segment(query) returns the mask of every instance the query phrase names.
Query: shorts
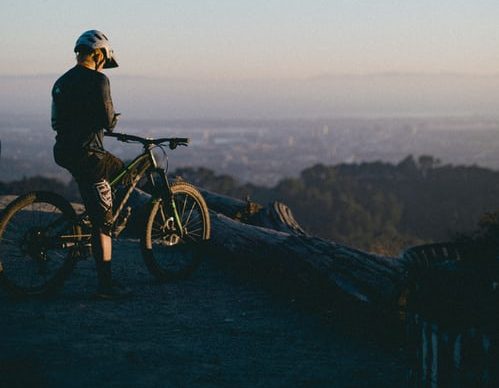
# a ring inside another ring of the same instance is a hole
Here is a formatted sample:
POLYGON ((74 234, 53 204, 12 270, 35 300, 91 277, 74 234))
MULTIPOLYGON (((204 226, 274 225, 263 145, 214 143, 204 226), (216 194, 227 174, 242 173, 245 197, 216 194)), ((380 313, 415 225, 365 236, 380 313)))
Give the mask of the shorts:
POLYGON ((111 236, 113 224, 113 210, 112 191, 109 182, 124 168, 124 164, 121 160, 110 153, 106 152, 98 155, 94 154, 82 157, 76 162, 66 167, 74 177, 78 185, 81 196, 90 218, 95 232, 104 234, 111 236))

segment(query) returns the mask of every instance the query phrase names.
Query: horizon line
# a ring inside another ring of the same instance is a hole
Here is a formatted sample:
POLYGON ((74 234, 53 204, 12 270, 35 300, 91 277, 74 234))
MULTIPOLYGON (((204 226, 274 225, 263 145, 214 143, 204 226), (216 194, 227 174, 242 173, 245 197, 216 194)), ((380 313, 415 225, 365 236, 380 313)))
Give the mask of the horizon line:
MULTIPOLYGON (((444 71, 436 72, 414 72, 392 71, 385 71, 383 72, 359 73, 325 73, 301 77, 281 77, 269 76, 247 77, 225 77, 221 76, 205 77, 170 76, 161 74, 157 75, 129 74, 113 74, 112 78, 141 79, 179 81, 197 81, 201 82, 220 81, 230 82, 253 81, 305 81, 316 81, 333 79, 352 78, 373 78, 377 77, 386 78, 403 78, 426 77, 432 78, 439 77, 472 78, 499 78, 499 72, 491 73, 476 73, 444 71)), ((19 78, 24 79, 47 78, 56 79, 62 75, 58 73, 25 73, 21 74, 5 73, 0 73, 0 79, 14 79, 19 78)))

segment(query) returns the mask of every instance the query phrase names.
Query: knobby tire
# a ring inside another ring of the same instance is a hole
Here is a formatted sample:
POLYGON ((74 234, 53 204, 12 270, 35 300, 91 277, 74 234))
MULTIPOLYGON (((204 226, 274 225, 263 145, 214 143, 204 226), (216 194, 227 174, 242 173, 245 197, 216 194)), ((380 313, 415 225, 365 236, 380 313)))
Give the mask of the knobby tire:
POLYGON ((184 233, 182 237, 174 228, 173 214, 168 205, 164 204, 162 200, 156 200, 151 202, 141 243, 143 257, 149 271, 160 281, 173 281, 187 278, 200 264, 203 253, 203 243, 210 238, 210 221, 208 208, 200 192, 193 186, 184 182, 177 182, 171 185, 172 195, 175 201, 176 207, 184 227, 184 233))
POLYGON ((2 212, 0 218, 0 286, 13 296, 21 297, 38 296, 50 294, 59 289, 74 268, 76 261, 76 247, 53 246, 53 241, 57 241, 61 234, 80 234, 80 227, 75 223, 76 217, 75 211, 69 202, 61 196, 52 192, 37 191, 24 194, 13 201, 2 212))

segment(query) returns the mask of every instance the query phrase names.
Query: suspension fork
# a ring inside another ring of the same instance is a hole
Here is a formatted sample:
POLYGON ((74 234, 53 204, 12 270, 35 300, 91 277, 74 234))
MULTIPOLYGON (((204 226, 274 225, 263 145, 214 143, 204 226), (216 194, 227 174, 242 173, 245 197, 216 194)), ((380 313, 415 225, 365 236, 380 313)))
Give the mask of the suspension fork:
MULTIPOLYGON (((160 168, 156 168, 155 173, 159 180, 159 187, 157 187, 157 195, 163 202, 168 210, 170 210, 173 215, 173 219, 175 227, 180 237, 183 237, 184 231, 180 215, 179 215, 178 211, 166 174, 164 170, 160 168)), ((154 180, 152 176, 150 176, 150 180, 154 185, 154 180)))

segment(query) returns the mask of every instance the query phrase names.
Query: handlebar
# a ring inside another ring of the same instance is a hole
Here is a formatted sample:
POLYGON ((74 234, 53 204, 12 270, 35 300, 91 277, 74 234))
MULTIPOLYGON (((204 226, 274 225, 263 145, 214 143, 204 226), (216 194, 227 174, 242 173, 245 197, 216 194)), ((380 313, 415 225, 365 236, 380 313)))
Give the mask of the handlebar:
POLYGON ((178 146, 187 146, 191 140, 188 138, 160 138, 156 139, 150 138, 145 138, 134 135, 124 134, 126 133, 105 132, 104 135, 108 137, 113 137, 122 142, 131 143, 135 142, 143 144, 144 146, 157 145, 161 145, 165 143, 168 143, 170 149, 174 149, 178 146))

